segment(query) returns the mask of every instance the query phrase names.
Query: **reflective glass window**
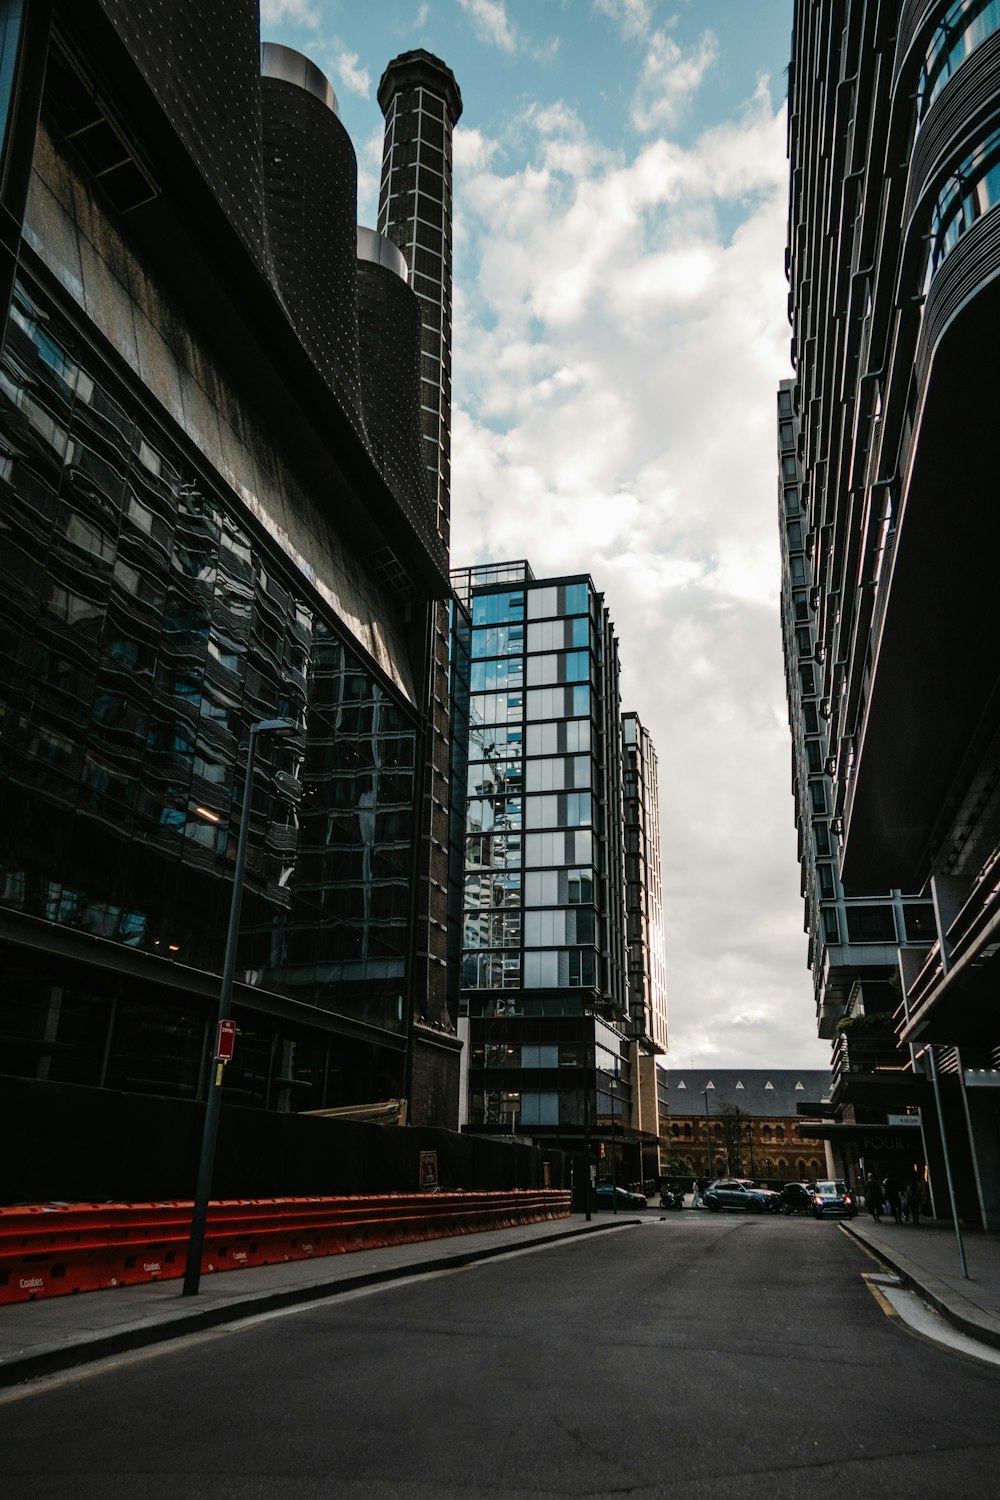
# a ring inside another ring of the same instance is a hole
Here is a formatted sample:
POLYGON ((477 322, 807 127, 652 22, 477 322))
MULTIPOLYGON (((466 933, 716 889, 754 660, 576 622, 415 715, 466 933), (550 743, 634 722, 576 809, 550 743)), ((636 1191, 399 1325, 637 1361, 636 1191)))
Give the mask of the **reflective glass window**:
MULTIPOLYGON (((0 431, 11 457, 0 472, 7 531, 0 555, 0 640, 34 640, 33 713, 22 727, 8 714, 3 742, 11 758, 0 830, 0 902, 47 922, 64 925, 217 975, 224 950, 234 848, 232 812, 243 804, 248 724, 262 718, 287 717, 304 727, 298 736, 259 744, 237 972, 241 980, 397 1033, 404 1027, 412 894, 415 732, 412 722, 300 587, 280 553, 249 537, 234 497, 215 493, 213 472, 179 449, 92 349, 81 346, 55 310, 19 286, 7 340, 0 393, 0 431)), ((123 1086, 138 1087, 141 1067, 159 1092, 170 1091, 169 1068, 156 1072, 143 1011, 111 1043, 108 1057, 123 1086)), ((521 863, 510 834, 481 832, 490 861, 521 863)), ((515 823, 518 806, 513 779, 499 805, 491 805, 494 829, 515 823)), ((520 729, 482 730, 497 757, 519 745, 520 729)), ((305 1084, 304 1040, 293 1069, 305 1084)))
POLYGON ((494 689, 504 690, 510 687, 520 687, 523 681, 523 659, 518 656, 510 660, 502 659, 498 660, 476 661, 472 663, 470 674, 470 687, 472 692, 477 693, 494 689))
POLYGON ((525 641, 523 624, 499 625, 473 630, 471 638, 471 655, 474 660, 498 656, 509 656, 523 654, 525 641))
POLYGON ((962 237, 976 221, 992 209, 1000 199, 1000 129, 991 133, 963 162, 942 188, 930 213, 922 285, 924 295, 928 292, 935 274, 962 237))
POLYGON ((524 616, 524 591, 475 595, 472 601, 472 621, 474 626, 488 625, 523 620, 524 616))
POLYGON ((917 86, 918 120, 922 119, 947 82, 962 64, 986 39, 1000 28, 1000 0, 957 0, 944 14, 931 36, 917 86))

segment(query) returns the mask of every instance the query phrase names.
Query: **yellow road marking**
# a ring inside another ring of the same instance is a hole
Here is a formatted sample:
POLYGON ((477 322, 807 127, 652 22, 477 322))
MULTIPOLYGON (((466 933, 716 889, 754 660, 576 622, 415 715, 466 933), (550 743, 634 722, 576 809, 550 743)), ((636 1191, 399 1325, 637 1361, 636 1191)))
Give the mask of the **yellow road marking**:
POLYGON ((879 1286, 875 1284, 868 1274, 864 1274, 862 1279, 886 1316, 897 1319, 898 1315, 896 1310, 884 1295, 879 1286))

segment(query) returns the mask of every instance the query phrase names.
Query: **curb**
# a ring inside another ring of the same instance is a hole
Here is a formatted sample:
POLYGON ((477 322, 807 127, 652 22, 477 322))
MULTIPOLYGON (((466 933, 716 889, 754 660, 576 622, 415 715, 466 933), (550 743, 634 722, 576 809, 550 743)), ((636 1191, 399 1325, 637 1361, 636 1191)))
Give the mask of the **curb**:
POLYGON ((954 1327, 974 1340, 1000 1348, 1000 1319, 996 1327, 984 1323, 971 1311, 972 1305, 931 1273, 916 1266, 904 1256, 871 1241, 856 1231, 846 1219, 842 1225, 852 1237, 893 1269, 903 1280, 905 1284, 917 1292, 954 1327), (970 1309, 968 1313, 964 1312, 961 1304, 970 1309))
POLYGON ((440 1256, 422 1262, 355 1274, 332 1282, 316 1282, 272 1293, 259 1292, 228 1303, 198 1310, 166 1320, 122 1327, 105 1335, 98 1334, 77 1342, 41 1350, 21 1358, 0 1361, 0 1390, 119 1354, 218 1327, 256 1314, 336 1296, 363 1288, 455 1268, 584 1235, 643 1222, 619 1217, 615 1222, 584 1224, 522 1244, 471 1249, 458 1255, 440 1256))

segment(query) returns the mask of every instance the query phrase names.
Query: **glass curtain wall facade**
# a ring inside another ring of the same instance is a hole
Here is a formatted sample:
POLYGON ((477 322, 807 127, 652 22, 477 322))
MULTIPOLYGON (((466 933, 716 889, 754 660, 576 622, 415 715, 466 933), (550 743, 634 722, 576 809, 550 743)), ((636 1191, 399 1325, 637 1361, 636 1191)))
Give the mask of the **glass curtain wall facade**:
POLYGON ((557 1141, 566 1149, 581 1149, 590 1136, 603 1175, 609 1175, 613 1131, 620 1170, 639 1172, 633 1125, 634 1068, 629 1046, 617 641, 602 598, 587 576, 537 581, 525 563, 483 566, 453 575, 471 616, 469 703, 460 1002, 467 1049, 467 1128, 557 1141))
MULTIPOLYGON (((247 797, 252 814, 235 987, 236 1049, 224 1075, 224 1101, 288 1112, 406 1098, 422 983, 417 871, 432 864, 421 807, 432 682, 429 645, 438 604, 449 595, 447 555, 428 488, 419 422, 420 310, 397 267, 383 289, 356 256, 356 160, 327 81, 305 58, 260 44, 258 0, 136 8, 122 0, 55 0, 30 12, 37 95, 23 63, 5 138, 28 182, 0 378, 0 1026, 1 1070, 44 1116, 44 1086, 73 1084, 196 1100, 205 1093, 241 810, 247 797), (274 717, 293 721, 297 735, 261 739, 254 786, 244 786, 249 726, 274 717), (377 344, 377 377, 364 365, 377 344)), ((0 71, 9 78, 8 23, 0 71)))
MULTIPOLYGON (((302 736, 265 744, 254 796, 237 982, 294 1000, 301 1024, 286 1026, 280 1038, 297 1105, 317 1104, 336 1095, 310 1066, 302 1077, 294 1056, 311 1008, 404 1036, 413 833, 415 723, 213 483, 42 297, 16 289, 0 380, 0 486, 8 538, 0 556, 0 636, 6 667, 0 687, 0 906, 34 925, 87 936, 178 970, 176 984, 221 964, 241 806, 247 725, 258 718, 291 718, 302 736)), ((163 986, 98 978, 52 981, 18 946, 3 945, 7 1071, 51 1079, 197 1095, 203 1025, 181 1001, 162 1016, 163 986)), ((226 1086, 261 1103, 263 1090, 240 1081, 247 1049, 242 1040, 226 1086)))
POLYGON ((626 900, 630 1005, 633 1035, 638 1039, 649 1038, 657 1052, 667 1052, 667 1017, 658 782, 658 760, 651 736, 635 713, 626 712, 622 717, 626 900))

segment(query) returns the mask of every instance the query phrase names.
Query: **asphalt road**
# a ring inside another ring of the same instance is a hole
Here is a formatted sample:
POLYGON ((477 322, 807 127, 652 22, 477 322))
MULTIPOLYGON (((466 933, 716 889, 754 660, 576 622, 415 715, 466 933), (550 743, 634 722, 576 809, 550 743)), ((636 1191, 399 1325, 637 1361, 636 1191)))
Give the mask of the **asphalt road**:
POLYGON ((227 1500, 231 1497, 444 1500, 455 1497, 653 1496, 808 1500, 812 1497, 995 1497, 1000 1495, 1000 1373, 917 1338, 885 1315, 861 1278, 873 1262, 831 1222, 686 1212, 651 1222, 319 1304, 142 1354, 0 1404, 0 1493, 8 1500, 58 1496, 62 1500, 227 1500))

